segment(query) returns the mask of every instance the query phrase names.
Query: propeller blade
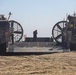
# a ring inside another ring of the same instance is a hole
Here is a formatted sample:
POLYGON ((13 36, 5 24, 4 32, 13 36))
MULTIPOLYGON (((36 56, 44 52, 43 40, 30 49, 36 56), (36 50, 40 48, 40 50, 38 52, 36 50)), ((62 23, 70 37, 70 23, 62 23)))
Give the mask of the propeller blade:
POLYGON ((61 32, 60 30, 53 29, 56 30, 54 31, 61 32))
POLYGON ((55 39, 59 39, 62 35, 63 34, 59 34, 55 39))
POLYGON ((62 29, 58 23, 57 26, 61 31, 62 29))
POLYGON ((22 32, 20 31, 14 31, 14 33, 18 34, 22 34, 22 32))

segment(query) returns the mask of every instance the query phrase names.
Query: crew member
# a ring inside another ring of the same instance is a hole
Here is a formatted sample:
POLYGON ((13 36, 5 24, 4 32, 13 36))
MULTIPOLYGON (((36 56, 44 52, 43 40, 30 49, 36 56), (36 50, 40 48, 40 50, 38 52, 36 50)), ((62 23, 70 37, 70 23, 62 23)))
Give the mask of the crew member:
POLYGON ((37 40, 37 31, 36 29, 33 33, 33 41, 36 42, 37 40))

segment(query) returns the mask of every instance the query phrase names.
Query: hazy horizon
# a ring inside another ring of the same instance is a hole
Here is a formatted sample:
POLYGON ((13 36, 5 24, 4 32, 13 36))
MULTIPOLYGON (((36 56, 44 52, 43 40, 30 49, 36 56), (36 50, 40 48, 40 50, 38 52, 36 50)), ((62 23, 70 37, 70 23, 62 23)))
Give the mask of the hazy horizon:
POLYGON ((24 35, 27 35, 27 37, 32 37, 33 35, 33 31, 37 29, 38 31, 38 37, 51 37, 52 29, 55 24, 59 21, 62 21, 65 17, 66 19, 66 15, 67 13, 71 15, 76 11, 76 7, 75 9, 76 5, 75 6, 76 1, 74 0, 0 0, 0 14, 5 14, 6 17, 8 17, 8 13, 11 12, 12 12, 12 15, 10 19, 11 21, 12 19, 20 23, 22 26, 24 30, 24 35))

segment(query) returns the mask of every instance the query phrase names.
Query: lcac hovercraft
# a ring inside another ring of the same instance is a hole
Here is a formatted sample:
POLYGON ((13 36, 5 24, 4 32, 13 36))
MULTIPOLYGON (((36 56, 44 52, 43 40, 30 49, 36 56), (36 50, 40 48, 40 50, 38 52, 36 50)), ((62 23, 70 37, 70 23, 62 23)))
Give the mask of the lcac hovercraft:
POLYGON ((7 20, 7 17, 6 19, 4 15, 0 15, 0 54, 4 54, 3 55, 7 53, 9 50, 8 50, 10 46, 11 46, 15 43, 13 42, 19 42, 21 39, 23 35, 23 29, 21 25, 19 25, 21 24, 13 20, 9 20, 11 13, 9 13, 9 16, 7 20))
POLYGON ((56 41, 57 45, 60 45, 64 48, 72 50, 76 50, 76 15, 75 14, 73 15, 68 15, 66 21, 60 21, 55 24, 52 30, 52 35, 54 40, 56 41))

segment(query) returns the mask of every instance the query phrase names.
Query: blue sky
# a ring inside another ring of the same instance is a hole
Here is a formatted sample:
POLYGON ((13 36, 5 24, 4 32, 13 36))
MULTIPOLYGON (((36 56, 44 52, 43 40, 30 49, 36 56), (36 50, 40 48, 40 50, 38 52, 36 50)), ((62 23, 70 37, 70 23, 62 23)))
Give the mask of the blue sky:
POLYGON ((11 16, 10 20, 14 20, 20 23, 22 26, 24 30, 24 34, 28 36, 26 37, 31 37, 33 36, 33 32, 36 28, 38 31, 38 37, 51 37, 52 29, 52 28, 55 24, 56 23, 59 21, 64 20, 62 19, 66 18, 66 14, 68 13, 69 14, 73 14, 74 12, 75 10, 76 12, 76 4, 75 6, 76 0, 0 0, 0 14, 5 14, 6 17, 8 17, 8 13, 11 12, 12 12, 12 16, 11 16))

